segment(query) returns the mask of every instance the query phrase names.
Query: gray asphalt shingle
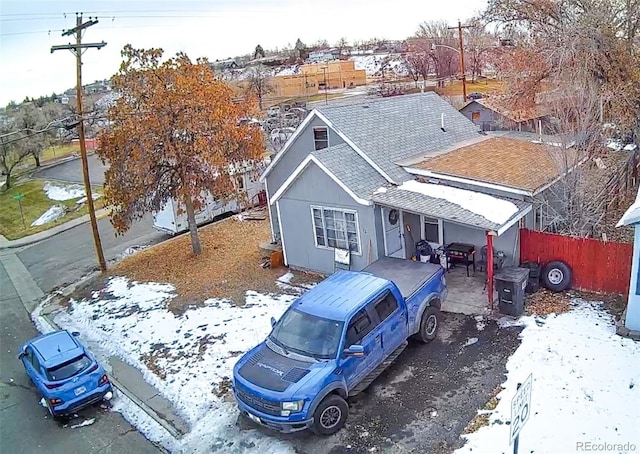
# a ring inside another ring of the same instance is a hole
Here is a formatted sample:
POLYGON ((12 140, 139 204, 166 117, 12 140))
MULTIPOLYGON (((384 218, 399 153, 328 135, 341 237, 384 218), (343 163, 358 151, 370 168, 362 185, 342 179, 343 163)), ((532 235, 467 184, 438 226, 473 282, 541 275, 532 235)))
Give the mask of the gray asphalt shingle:
POLYGON ((361 102, 346 105, 322 106, 315 108, 331 122, 334 127, 345 135, 361 150, 398 184, 413 177, 395 162, 448 147, 457 142, 471 140, 479 136, 478 128, 446 101, 433 92, 386 98, 368 99, 361 102), (444 114, 445 132, 441 128, 442 114, 444 114))
MULTIPOLYGON (((448 201, 444 199, 436 198, 415 192, 398 189, 397 187, 393 187, 382 193, 374 194, 372 200, 377 204, 401 209, 458 223, 478 227, 476 228, 487 230, 497 230, 501 225, 491 221, 476 213, 466 210, 459 205, 448 201)), ((510 201, 515 204, 519 212, 527 207, 530 204, 521 201, 497 197, 496 198, 510 201)))
POLYGON ((372 192, 385 184, 386 180, 372 167, 354 150, 348 145, 344 143, 320 150, 313 151, 312 154, 332 173, 344 184, 348 187, 359 197, 366 200, 371 200, 372 192))

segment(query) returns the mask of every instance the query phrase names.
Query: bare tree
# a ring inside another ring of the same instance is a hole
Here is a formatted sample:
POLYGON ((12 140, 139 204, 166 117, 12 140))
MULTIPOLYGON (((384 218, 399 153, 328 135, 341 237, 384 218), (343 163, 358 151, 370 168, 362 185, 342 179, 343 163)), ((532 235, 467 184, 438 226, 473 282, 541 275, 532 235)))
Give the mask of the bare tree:
POLYGON ((430 53, 434 71, 440 83, 444 78, 454 75, 458 71, 459 65, 459 54, 456 50, 458 46, 455 31, 448 28, 447 21, 425 21, 419 25, 416 36, 428 40, 433 47, 430 53))
POLYGON ((266 96, 273 91, 270 79, 271 79, 271 73, 267 68, 260 66, 255 66, 249 69, 247 79, 248 83, 247 90, 256 96, 261 111, 263 108, 263 101, 266 96))
POLYGON ((637 150, 627 155, 606 153, 601 132, 603 121, 615 123, 619 129, 633 137, 640 137, 640 51, 637 39, 640 2, 636 0, 605 0, 597 2, 568 1, 561 3, 520 0, 491 0, 485 17, 518 34, 517 46, 502 49, 494 55, 494 61, 506 83, 506 98, 514 109, 546 109, 556 119, 554 132, 565 142, 574 142, 574 146, 567 149, 558 165, 563 177, 549 191, 553 200, 540 203, 558 232, 577 235, 596 235, 605 228, 606 212, 619 197, 637 185, 637 150), (625 156, 624 162, 605 163, 604 160, 618 160, 618 156, 625 156), (608 169, 607 177, 598 178, 604 169, 608 169), (630 23, 629 17, 637 19, 630 23), (576 163, 583 164, 575 169, 576 163))

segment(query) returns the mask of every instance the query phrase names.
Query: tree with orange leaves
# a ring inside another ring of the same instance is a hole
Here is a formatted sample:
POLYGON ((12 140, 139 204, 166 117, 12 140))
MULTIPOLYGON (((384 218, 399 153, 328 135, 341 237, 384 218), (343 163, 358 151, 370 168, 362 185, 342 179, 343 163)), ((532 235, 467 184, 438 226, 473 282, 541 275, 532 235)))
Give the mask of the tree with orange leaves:
POLYGON ((216 78, 204 59, 193 63, 184 53, 162 62, 163 51, 159 49, 140 50, 127 45, 122 51, 123 61, 118 72, 112 79, 113 88, 119 96, 107 113, 108 127, 99 137, 98 155, 109 167, 105 174, 105 200, 112 208, 111 221, 117 232, 122 233, 128 230, 132 222, 141 219, 145 213, 159 211, 171 198, 183 206, 187 215, 193 253, 198 255, 202 250, 198 236, 195 212, 203 207, 207 194, 212 194, 222 200, 234 197, 235 191, 232 177, 234 165, 258 160, 264 150, 262 133, 259 129, 238 120, 257 113, 254 100, 235 101, 233 89, 216 78))

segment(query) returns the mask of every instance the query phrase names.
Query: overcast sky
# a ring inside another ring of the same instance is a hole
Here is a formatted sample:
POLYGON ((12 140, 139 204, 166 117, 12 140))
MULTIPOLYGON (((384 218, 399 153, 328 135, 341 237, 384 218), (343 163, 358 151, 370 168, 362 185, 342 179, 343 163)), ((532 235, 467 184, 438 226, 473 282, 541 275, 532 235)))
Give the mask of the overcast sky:
POLYGON ((252 52, 257 43, 268 49, 294 44, 298 37, 308 45, 324 37, 332 44, 344 35, 348 40, 373 38, 403 39, 415 32, 419 23, 425 20, 445 19, 452 24, 470 17, 486 5, 486 0, 323 0, 319 1, 299 0, 136 0, 123 1, 111 0, 74 1, 58 0, 0 0, 0 105, 4 106, 11 100, 22 101, 25 96, 34 97, 59 93, 75 85, 75 60, 70 51, 49 52, 52 45, 68 44, 73 37, 61 37, 62 30, 75 27, 75 12, 83 12, 85 21, 90 16, 97 17, 100 22, 84 31, 83 42, 89 43, 105 41, 108 45, 100 50, 90 49, 83 55, 83 83, 111 77, 118 70, 121 49, 127 42, 138 48, 161 47, 167 57, 184 50, 193 60, 204 55, 212 61, 252 52))

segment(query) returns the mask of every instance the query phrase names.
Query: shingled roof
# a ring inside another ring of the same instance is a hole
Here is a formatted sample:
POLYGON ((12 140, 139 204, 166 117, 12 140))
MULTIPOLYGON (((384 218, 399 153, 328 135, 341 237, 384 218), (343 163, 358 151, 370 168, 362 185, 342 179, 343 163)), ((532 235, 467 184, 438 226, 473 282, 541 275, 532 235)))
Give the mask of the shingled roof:
POLYGON ((446 148, 456 143, 473 139, 479 136, 478 127, 447 102, 435 93, 428 92, 418 94, 384 98, 369 99, 357 102, 317 107, 316 109, 331 123, 331 127, 348 138, 350 142, 377 166, 394 182, 399 184, 412 177, 397 162, 418 155, 446 148))

